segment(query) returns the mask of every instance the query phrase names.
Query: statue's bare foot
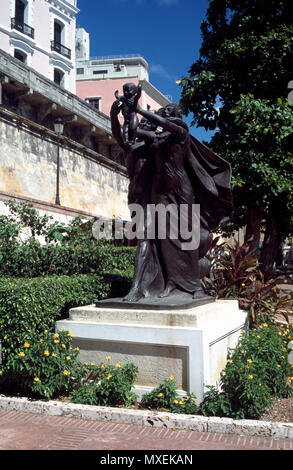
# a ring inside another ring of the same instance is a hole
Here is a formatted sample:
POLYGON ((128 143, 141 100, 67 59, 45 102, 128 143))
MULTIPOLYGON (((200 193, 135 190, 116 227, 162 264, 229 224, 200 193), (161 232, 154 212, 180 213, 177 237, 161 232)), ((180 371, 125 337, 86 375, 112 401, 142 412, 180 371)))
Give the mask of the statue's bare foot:
POLYGON ((139 300, 143 297, 143 295, 137 287, 133 287, 129 292, 123 299, 123 301, 134 302, 138 301, 139 300))
POLYGON ((193 293, 193 299, 200 299, 204 297, 206 297, 206 295, 203 289, 201 288, 203 287, 198 287, 193 293))
POLYGON ((169 296, 171 292, 175 290, 176 289, 176 285, 172 282, 168 282, 164 290, 158 297, 162 298, 165 297, 169 296))

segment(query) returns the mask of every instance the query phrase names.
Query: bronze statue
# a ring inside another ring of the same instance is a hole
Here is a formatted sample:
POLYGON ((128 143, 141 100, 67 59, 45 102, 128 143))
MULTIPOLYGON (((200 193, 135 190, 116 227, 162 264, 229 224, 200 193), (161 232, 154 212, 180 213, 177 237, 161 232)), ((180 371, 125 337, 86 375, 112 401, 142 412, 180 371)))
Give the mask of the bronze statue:
POLYGON ((136 107, 139 99, 141 95, 141 85, 136 86, 135 84, 130 82, 123 85, 123 96, 120 96, 117 89, 115 93, 115 96, 118 101, 122 103, 121 108, 124 119, 123 130, 123 134, 125 142, 126 143, 134 144, 138 125, 138 119, 136 113, 136 107))
MULTIPOLYGON (((199 245, 192 249, 183 249, 181 234, 175 239, 170 236, 171 219, 168 215, 165 221, 167 226, 166 237, 150 239, 146 236, 138 242, 135 265, 135 272, 131 290, 124 300, 136 303, 140 298, 151 297, 164 298, 175 292, 189 293, 192 299, 202 299, 205 295, 200 283, 201 265, 210 245, 211 233, 219 224, 228 219, 233 207, 230 183, 231 172, 230 165, 211 151, 189 134, 187 126, 182 119, 181 107, 171 104, 154 113, 142 109, 137 102, 136 112, 142 116, 137 132, 137 140, 131 145, 123 138, 117 116, 121 107, 117 101, 112 104, 111 119, 113 134, 124 153, 130 182, 128 200, 129 204, 136 203, 147 209, 150 205, 167 207, 171 204, 178 208, 179 216, 186 207, 185 220, 189 230, 193 228, 192 209, 195 203, 200 205, 200 229, 199 245)), ((154 224, 156 235, 160 221, 145 209, 144 214, 144 229, 154 224)))

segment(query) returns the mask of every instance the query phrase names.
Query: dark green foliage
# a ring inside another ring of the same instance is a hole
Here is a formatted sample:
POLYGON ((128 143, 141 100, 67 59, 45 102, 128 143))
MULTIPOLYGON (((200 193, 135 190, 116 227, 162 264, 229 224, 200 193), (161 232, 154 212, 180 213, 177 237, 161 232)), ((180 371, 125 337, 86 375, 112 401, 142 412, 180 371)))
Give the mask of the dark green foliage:
POLYGON ((50 330, 54 329, 56 320, 63 318, 68 316, 68 309, 77 306, 90 304, 99 299, 105 298, 109 289, 101 276, 95 275, 75 275, 73 276, 53 276, 46 278, 22 279, 0 278, 0 340, 2 344, 2 357, 4 364, 8 357, 29 338, 35 334, 39 334, 46 329, 50 330))
POLYGON ((186 414, 196 414, 198 408, 196 404, 194 394, 188 394, 184 397, 179 397, 176 391, 176 383, 174 377, 170 376, 169 379, 164 380, 162 384, 143 396, 141 402, 141 407, 145 408, 144 407, 152 409, 158 409, 162 408, 167 409, 171 412, 175 413, 186 414))
POLYGON ((0 216, 0 276, 11 277, 25 277, 29 278, 43 276, 100 273, 106 272, 126 275, 130 277, 133 275, 135 248, 115 246, 114 240, 97 239, 93 236, 92 229, 95 220, 84 221, 79 216, 67 224, 53 222, 53 218, 39 215, 38 211, 30 204, 19 204, 11 200, 7 204, 11 214, 7 216, 0 216))
POLYGON ((80 383, 83 373, 83 366, 77 360, 78 348, 72 348, 72 338, 70 332, 53 333, 46 330, 39 334, 30 334, 20 347, 10 355, 5 368, 0 375, 0 390, 9 393, 21 393, 24 395, 45 398, 51 398, 60 394, 67 393, 80 383))
POLYGON ((260 417, 271 402, 272 397, 287 397, 292 395, 291 381, 292 367, 288 362, 287 353, 287 344, 292 338, 292 328, 279 329, 270 326, 266 323, 262 323, 255 329, 250 330, 248 334, 243 336, 238 345, 231 353, 220 382, 221 392, 212 386, 206 394, 204 400, 200 406, 200 412, 205 415, 229 416, 237 419, 248 418, 256 419, 260 417))
POLYGON ((226 417, 232 416, 232 409, 230 401, 227 394, 223 392, 218 391, 218 389, 214 386, 207 386, 208 390, 204 395, 204 399, 200 405, 199 409, 199 413, 205 416, 209 416, 226 417))
POLYGON ((289 0, 268 2, 264 0, 245 1, 235 0, 210 0, 206 18, 201 27, 203 40, 199 59, 191 66, 188 76, 181 79, 182 97, 181 101, 186 113, 193 113, 195 124, 216 131, 209 144, 213 150, 231 163, 232 167, 235 210, 231 224, 225 227, 226 234, 248 224, 247 237, 252 248, 258 247, 261 229, 266 231, 261 263, 262 271, 271 270, 277 250, 285 237, 292 233, 293 226, 292 221, 293 210, 292 191, 292 144, 293 118, 292 108, 288 104, 288 82, 293 79, 287 74, 293 59, 293 28, 289 11, 291 6, 289 0))
MULTIPOLYGON (((71 402, 78 403, 105 406, 115 406, 122 405, 129 406, 136 402, 137 398, 135 394, 131 390, 138 373, 138 368, 132 363, 127 363, 122 366, 118 362, 116 365, 112 365, 108 362, 97 365, 85 363, 86 369, 86 379, 83 384, 79 385, 71 394, 71 402)), ((106 360, 110 361, 110 357, 106 360)))

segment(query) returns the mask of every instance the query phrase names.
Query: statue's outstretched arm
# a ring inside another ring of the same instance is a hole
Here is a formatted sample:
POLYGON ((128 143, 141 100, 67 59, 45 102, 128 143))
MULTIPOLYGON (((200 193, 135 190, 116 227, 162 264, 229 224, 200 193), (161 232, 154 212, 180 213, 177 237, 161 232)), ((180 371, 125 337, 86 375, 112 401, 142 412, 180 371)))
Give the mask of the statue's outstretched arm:
POLYGON ((181 140, 185 139, 184 138, 188 133, 188 131, 182 127, 152 112, 144 110, 138 105, 137 106, 137 112, 143 116, 151 122, 159 126, 175 135, 181 140))
POLYGON ((111 126, 113 135, 120 147, 124 150, 126 149, 124 141, 122 136, 121 127, 118 119, 118 115, 121 109, 121 105, 120 105, 118 100, 112 104, 112 106, 110 112, 111 126))
POLYGON ((136 100, 137 104, 139 99, 140 99, 142 91, 142 86, 140 83, 137 87, 137 91, 136 100))
POLYGON ((119 93, 117 89, 114 94, 117 100, 119 101, 123 101, 124 99, 124 97, 119 95, 119 93))
POLYGON ((147 141, 153 141, 157 136, 157 134, 155 132, 151 131, 143 130, 139 128, 137 130, 137 136, 142 138, 147 141))

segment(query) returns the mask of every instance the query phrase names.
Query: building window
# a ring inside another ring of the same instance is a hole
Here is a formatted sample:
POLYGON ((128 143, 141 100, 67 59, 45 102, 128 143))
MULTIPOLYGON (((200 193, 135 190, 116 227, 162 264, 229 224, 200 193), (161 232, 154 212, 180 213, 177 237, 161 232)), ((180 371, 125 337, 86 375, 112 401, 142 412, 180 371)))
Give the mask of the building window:
POLYGON ((70 59, 71 57, 71 50, 64 46, 65 38, 65 26, 60 22, 56 20, 54 20, 54 40, 51 41, 51 50, 53 50, 66 57, 70 59))
POLYGON ((97 110, 101 110, 100 106, 101 104, 101 98, 99 97, 93 97, 89 98, 86 98, 86 102, 92 107, 97 110))
POLYGON ((16 49, 14 51, 14 57, 22 62, 26 64, 27 62, 27 56, 23 51, 16 49))
POLYGON ((34 29, 30 26, 27 24, 28 20, 28 2, 24 0, 15 0, 15 17, 11 19, 11 29, 15 29, 32 38, 34 38, 34 29))
POLYGON ((60 70, 55 68, 54 71, 54 81, 57 85, 62 86, 64 86, 64 73, 60 70))
POLYGON ((25 21, 25 10, 27 6, 27 2, 23 2, 22 0, 15 0, 15 17, 16 21, 23 24, 25 21))
POLYGON ((108 73, 108 70, 95 70, 94 69, 93 74, 97 75, 100 74, 98 75, 103 75, 108 73))
POLYGON ((84 68, 77 68, 77 72, 76 70, 77 75, 85 74, 84 73, 84 68))

